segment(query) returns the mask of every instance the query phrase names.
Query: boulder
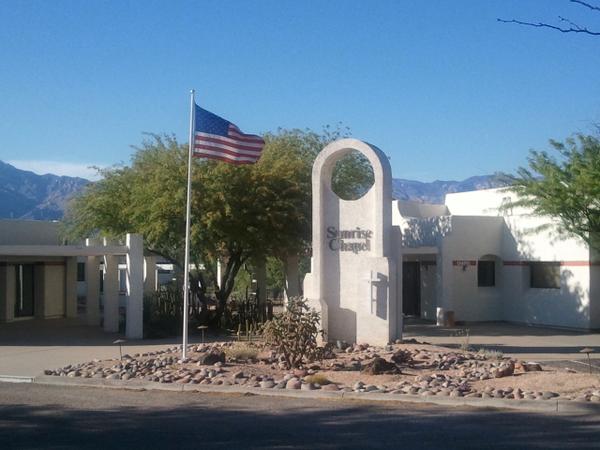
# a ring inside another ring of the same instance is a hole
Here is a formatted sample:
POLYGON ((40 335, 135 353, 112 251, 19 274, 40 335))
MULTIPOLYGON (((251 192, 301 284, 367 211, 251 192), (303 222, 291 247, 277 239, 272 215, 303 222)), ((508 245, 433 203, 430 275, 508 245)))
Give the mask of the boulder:
POLYGON ((515 365, 513 361, 509 360, 509 361, 503 363, 498 367, 493 368, 491 371, 492 376, 496 378, 500 378, 514 375, 515 365))
POLYGON ((226 357, 225 352, 217 349, 213 349, 205 353, 198 358, 198 365, 213 365, 218 362, 225 363, 225 359, 226 357))
POLYGON ((538 371, 542 371, 542 368, 540 364, 536 362, 524 362, 526 363, 522 363, 522 367, 523 371, 528 372, 538 371))
POLYGON ((389 362, 381 357, 375 357, 370 363, 366 364, 361 373, 372 375, 389 374, 396 374, 401 373, 397 366, 393 362, 389 362))
POLYGON ((410 351, 406 350, 399 349, 392 355, 391 359, 395 364, 399 365, 406 364, 410 364, 412 361, 412 355, 410 351))

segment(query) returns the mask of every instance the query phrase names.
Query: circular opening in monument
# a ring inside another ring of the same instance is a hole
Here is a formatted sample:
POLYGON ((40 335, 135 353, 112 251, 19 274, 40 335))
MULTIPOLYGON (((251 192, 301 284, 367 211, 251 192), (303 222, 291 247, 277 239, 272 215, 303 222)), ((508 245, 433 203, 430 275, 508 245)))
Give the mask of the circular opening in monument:
POLYGON ((334 193, 343 200, 356 200, 364 196, 374 184, 374 174, 373 169, 368 159, 360 152, 356 150, 352 150, 336 162, 332 174, 331 187, 334 193))

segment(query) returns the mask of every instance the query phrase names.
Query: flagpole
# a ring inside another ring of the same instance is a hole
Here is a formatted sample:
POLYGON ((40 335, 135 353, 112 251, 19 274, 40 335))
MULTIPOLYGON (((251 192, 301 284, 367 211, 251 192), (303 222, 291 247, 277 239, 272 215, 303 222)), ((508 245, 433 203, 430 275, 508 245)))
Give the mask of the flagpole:
POLYGON ((190 236, 191 191, 192 160, 194 141, 195 103, 195 92, 192 88, 190 92, 190 119, 189 138, 188 161, 187 188, 186 215, 185 248, 184 266, 183 301, 183 331, 182 354, 182 360, 187 360, 188 332, 189 291, 189 258, 190 236))

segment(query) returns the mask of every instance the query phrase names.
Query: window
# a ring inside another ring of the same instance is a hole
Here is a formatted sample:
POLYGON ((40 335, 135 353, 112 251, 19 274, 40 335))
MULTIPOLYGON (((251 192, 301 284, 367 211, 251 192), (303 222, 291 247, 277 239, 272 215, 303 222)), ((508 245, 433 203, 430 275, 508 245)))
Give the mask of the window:
POLYGON ((561 282, 560 281, 560 263, 556 262, 532 262, 530 265, 530 284, 531 288, 539 288, 560 289, 561 282))
POLYGON ((126 279, 127 281, 127 270, 125 269, 119 269, 119 276, 118 274, 119 280, 119 289, 121 293, 126 293, 127 291, 127 284, 126 279))
POLYGON ((495 261, 480 260, 478 263, 478 287, 495 287, 495 261))
POLYGON ((80 282, 84 282, 85 280, 85 263, 83 262, 78 262, 77 265, 77 281, 80 282))

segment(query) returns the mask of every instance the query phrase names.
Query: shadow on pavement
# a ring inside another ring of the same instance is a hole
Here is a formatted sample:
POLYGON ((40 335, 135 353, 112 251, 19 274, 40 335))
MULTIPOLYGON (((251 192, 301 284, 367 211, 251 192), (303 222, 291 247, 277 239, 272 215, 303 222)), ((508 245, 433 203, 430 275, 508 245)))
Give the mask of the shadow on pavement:
POLYGON ((448 448, 473 449, 496 448, 516 449, 531 448, 546 449, 597 448, 599 433, 599 417, 585 417, 585 422, 581 422, 582 416, 552 416, 513 412, 499 412, 491 410, 461 411, 416 408, 412 410, 366 405, 331 404, 324 402, 318 405, 294 401, 287 407, 255 408, 250 400, 243 397, 233 400, 235 405, 224 408, 200 403, 207 400, 200 397, 197 404, 186 403, 180 407, 156 407, 149 410, 142 407, 130 406, 99 410, 81 409, 66 409, 57 405, 27 406, 20 403, 0 406, 0 448, 37 448, 41 447, 64 448, 216 448, 223 449, 252 448, 380 448, 433 449, 448 448))

